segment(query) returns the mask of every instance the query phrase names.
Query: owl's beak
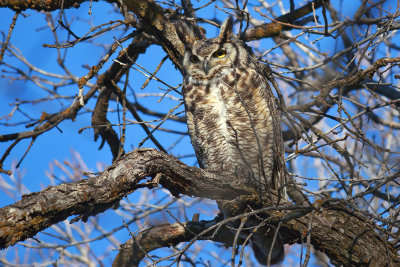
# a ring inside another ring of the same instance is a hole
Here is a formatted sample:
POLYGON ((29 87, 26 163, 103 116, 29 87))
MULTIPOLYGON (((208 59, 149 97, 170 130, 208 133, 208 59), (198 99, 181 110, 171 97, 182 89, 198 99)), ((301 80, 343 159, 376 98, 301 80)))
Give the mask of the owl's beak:
POLYGON ((205 74, 208 75, 209 69, 209 62, 206 60, 204 60, 202 66, 205 74))

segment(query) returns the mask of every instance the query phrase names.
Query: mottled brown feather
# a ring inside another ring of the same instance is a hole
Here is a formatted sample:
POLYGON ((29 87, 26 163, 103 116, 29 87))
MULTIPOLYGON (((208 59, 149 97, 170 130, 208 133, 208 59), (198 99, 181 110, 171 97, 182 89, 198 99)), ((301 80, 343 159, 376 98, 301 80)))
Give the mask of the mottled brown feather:
MULTIPOLYGON (((183 61, 184 71, 184 80, 182 90, 190 136, 200 167, 215 171, 227 172, 242 177, 251 185, 258 189, 261 195, 267 196, 270 189, 277 190, 285 184, 286 174, 283 151, 283 143, 281 135, 280 114, 277 109, 272 91, 265 76, 261 65, 254 57, 249 47, 231 35, 232 29, 232 20, 228 19, 221 28, 221 32, 218 37, 204 40, 196 40, 191 43, 184 39, 186 49, 183 61), (217 51, 223 51, 227 55, 220 57, 215 56, 217 51)), ((268 254, 271 249, 271 234, 262 233, 255 234, 251 241, 256 257, 262 264, 266 264, 268 254)), ((283 246, 279 238, 277 245, 272 250, 271 262, 279 261, 283 255, 283 246)))

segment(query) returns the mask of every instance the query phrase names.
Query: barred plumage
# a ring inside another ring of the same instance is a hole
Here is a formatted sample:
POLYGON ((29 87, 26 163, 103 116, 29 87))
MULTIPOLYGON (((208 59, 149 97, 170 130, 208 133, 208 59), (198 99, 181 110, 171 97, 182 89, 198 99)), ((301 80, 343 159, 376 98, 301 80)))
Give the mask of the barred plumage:
MULTIPOLYGON (((210 39, 197 40, 185 24, 177 23, 177 33, 187 49, 183 60, 184 74, 184 80, 182 88, 189 133, 200 167, 215 171, 232 172, 244 177, 248 182, 256 187, 262 195, 270 189, 278 190, 285 182, 285 168, 283 160, 281 131, 280 126, 280 115, 276 108, 272 91, 262 70, 262 65, 254 58, 250 48, 232 34, 232 19, 228 18, 221 27, 221 31, 218 37, 210 39)), ((257 258, 261 263, 265 264, 271 245, 266 236, 258 240, 255 234, 253 241, 253 248, 257 258)), ((283 252, 283 245, 278 241, 272 252, 271 262, 281 259, 283 252)))

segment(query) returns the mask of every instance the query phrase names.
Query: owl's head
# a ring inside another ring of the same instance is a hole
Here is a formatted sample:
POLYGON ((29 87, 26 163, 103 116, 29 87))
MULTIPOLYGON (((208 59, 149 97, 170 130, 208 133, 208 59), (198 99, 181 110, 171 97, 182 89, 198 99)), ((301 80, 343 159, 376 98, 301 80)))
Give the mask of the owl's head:
POLYGON ((185 76, 189 76, 196 80, 211 80, 220 77, 227 71, 239 63, 239 58, 244 57, 243 53, 247 53, 243 47, 237 44, 243 44, 241 41, 237 40, 232 33, 233 21, 232 17, 228 17, 221 26, 219 35, 217 37, 209 39, 200 39, 196 38, 193 32, 185 24, 180 21, 176 24, 176 31, 178 36, 185 46, 185 52, 183 60, 184 74, 185 76))

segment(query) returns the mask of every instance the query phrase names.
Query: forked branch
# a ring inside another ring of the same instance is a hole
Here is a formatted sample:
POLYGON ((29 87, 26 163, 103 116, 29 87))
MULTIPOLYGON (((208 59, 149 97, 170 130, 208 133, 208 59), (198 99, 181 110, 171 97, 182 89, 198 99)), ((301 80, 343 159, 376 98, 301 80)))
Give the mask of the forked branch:
MULTIPOLYGON (((230 201, 234 204, 242 205, 258 198, 253 190, 244 184, 242 179, 229 175, 219 175, 197 168, 187 166, 171 156, 153 149, 138 149, 125 155, 111 166, 97 176, 86 180, 49 187, 40 192, 24 195, 20 201, 0 209, 0 248, 4 248, 31 237, 54 224, 74 215, 79 216, 71 221, 84 220, 108 209, 124 197, 139 188, 154 188, 161 185, 177 197, 182 194, 191 196, 230 201)), ((244 214, 238 215, 236 219, 263 213, 268 215, 268 223, 281 223, 281 234, 285 243, 302 243, 307 234, 311 235, 311 244, 341 264, 347 265, 398 266, 400 261, 395 248, 388 242, 381 229, 362 214, 351 209, 341 202, 329 199, 319 201, 315 207, 300 205, 296 205, 281 200, 279 206, 270 206, 244 214), (309 215, 312 210, 316 210, 313 217, 311 227, 309 227, 309 215)), ((188 236, 187 231, 183 231, 180 237, 170 236, 176 240, 183 241, 189 241, 197 237, 192 234, 188 236)))

